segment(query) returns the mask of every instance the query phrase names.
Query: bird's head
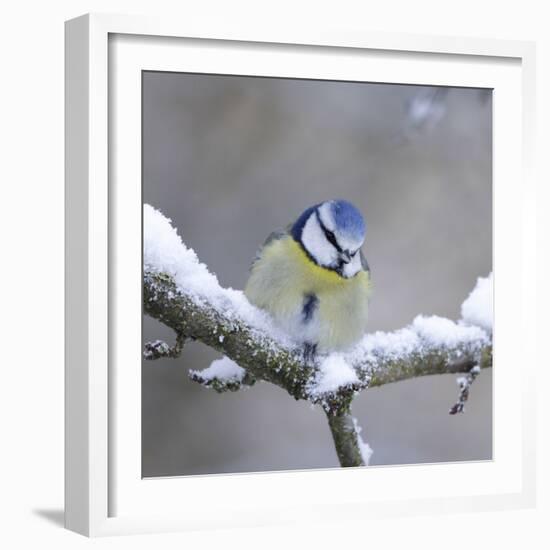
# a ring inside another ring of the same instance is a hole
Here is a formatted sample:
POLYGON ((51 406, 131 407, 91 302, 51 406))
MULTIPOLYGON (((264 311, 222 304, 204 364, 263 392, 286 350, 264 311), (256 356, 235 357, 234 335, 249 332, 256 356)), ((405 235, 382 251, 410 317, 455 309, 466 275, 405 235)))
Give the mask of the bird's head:
POLYGON ((352 277, 360 271, 362 267, 359 250, 364 241, 366 229, 364 220, 358 209, 349 202, 342 200, 330 200, 306 209, 294 224, 291 231, 293 238, 299 243, 314 262, 323 267, 336 271, 342 276, 347 278, 352 277))

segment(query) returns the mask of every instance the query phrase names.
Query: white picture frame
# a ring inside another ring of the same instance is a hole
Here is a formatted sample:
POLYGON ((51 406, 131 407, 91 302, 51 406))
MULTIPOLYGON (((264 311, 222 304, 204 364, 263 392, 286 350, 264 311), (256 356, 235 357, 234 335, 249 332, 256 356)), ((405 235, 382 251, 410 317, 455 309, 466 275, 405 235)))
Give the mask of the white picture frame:
POLYGON ((534 333, 528 319, 534 319, 535 300, 529 286, 529 274, 534 268, 535 187, 531 177, 534 130, 534 48, 533 43, 429 36, 280 30, 275 37, 259 29, 213 30, 166 18, 102 15, 86 15, 66 22, 66 511, 66 528, 90 536, 198 529, 340 519, 360 520, 365 517, 524 507, 534 505, 534 333), (309 77, 366 79, 364 72, 368 67, 370 81, 490 87, 495 90, 494 125, 495 246, 495 360, 499 368, 495 381, 495 460, 481 463, 254 474, 141 480, 139 468, 139 421, 137 417, 139 378, 112 369, 123 352, 129 365, 140 359, 135 337, 140 317, 131 293, 115 292, 117 277, 124 277, 134 298, 141 288, 141 238, 121 251, 115 243, 132 231, 140 237, 141 209, 133 208, 140 199, 140 172, 135 153, 139 143, 139 94, 136 90, 136 76, 143 70, 172 70, 303 77, 306 65, 309 77), (507 270, 510 246, 514 251, 514 270, 507 270), (124 89, 124 109, 116 102, 116 93, 124 89), (519 222, 513 229, 507 221, 514 211, 519 222), (122 186, 110 185, 117 179, 126 183, 122 186), (342 491, 342 487, 355 487, 354 492, 342 491), (521 378, 514 368, 521 362, 521 378), (338 55, 338 67, 329 57, 338 55), (122 324, 118 311, 126 311, 122 324), (326 508, 329 501, 339 506, 326 508), (116 153, 109 148, 116 141, 116 153))

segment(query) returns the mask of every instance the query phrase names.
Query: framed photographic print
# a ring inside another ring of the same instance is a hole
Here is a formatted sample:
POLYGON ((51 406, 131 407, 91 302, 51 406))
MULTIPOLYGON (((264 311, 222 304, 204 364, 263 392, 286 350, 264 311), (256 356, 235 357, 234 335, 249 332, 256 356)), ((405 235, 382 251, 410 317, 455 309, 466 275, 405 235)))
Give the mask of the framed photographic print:
POLYGON ((529 176, 533 116, 533 45, 521 42, 380 34, 267 32, 260 29, 221 33, 161 19, 89 14, 66 23, 66 308, 66 526, 85 535, 101 535, 335 519, 529 506, 534 500, 533 369, 528 275, 533 263, 533 186, 529 176))

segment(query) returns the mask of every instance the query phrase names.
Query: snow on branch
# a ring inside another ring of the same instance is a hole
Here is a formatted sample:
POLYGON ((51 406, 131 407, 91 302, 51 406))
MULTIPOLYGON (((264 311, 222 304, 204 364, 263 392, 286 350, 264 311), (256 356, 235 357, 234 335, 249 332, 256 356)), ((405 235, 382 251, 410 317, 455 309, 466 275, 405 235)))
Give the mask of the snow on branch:
POLYGON ((173 329, 178 336, 198 340, 224 354, 229 362, 215 363, 207 370, 190 372, 191 379, 220 391, 237 389, 242 385, 251 385, 256 379, 271 382, 283 388, 293 397, 321 404, 327 413, 334 414, 348 407, 354 395, 362 389, 424 375, 451 373, 469 373, 473 367, 485 368, 492 366, 492 277, 478 280, 477 286, 462 307, 463 319, 457 323, 444 318, 419 316, 407 327, 394 332, 367 334, 360 343, 347 353, 336 353, 319 358, 315 363, 305 362, 301 347, 273 324, 269 316, 249 303, 242 292, 229 288, 222 288, 217 279, 198 259, 195 253, 184 245, 170 221, 151 206, 144 206, 144 311, 173 329))
POLYGON ((252 386, 257 381, 253 376, 226 356, 213 361, 209 367, 201 371, 193 370, 188 371, 190 378, 206 387, 211 387, 220 393, 226 391, 236 391, 240 389, 244 386, 252 386))
POLYGON ((351 414, 351 404, 355 395, 362 389, 425 375, 452 373, 467 373, 459 379, 460 393, 458 401, 451 409, 451 413, 462 412, 472 383, 480 369, 492 366, 492 276, 478 280, 476 287, 462 306, 462 318, 458 323, 439 317, 417 316, 409 326, 394 332, 367 334, 351 351, 318 357, 314 362, 305 360, 302 346, 273 324, 269 315, 250 304, 241 291, 221 287, 216 277, 198 259, 194 251, 186 247, 169 220, 151 206, 144 205, 144 279, 143 292, 144 312, 176 331, 176 341, 173 347, 159 340, 145 345, 144 356, 148 359, 179 356, 186 339, 198 340, 225 355, 202 371, 191 370, 189 375, 192 380, 220 392, 237 390, 261 380, 278 385, 295 398, 320 404, 326 413, 340 463, 343 467, 368 465, 372 451, 361 435, 361 429, 351 414))

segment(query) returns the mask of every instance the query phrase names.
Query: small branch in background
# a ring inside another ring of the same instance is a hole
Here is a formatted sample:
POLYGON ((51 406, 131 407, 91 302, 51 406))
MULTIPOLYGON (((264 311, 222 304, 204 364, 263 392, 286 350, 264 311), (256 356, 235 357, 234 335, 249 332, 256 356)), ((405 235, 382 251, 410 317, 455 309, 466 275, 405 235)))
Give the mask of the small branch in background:
POLYGON ((454 415, 458 413, 463 413, 465 408, 465 404, 468 399, 469 395, 470 388, 473 383, 480 372, 480 368, 479 365, 476 365, 464 376, 459 377, 457 380, 460 390, 458 401, 453 405, 449 411, 449 414, 454 415))
POLYGON ((153 342, 147 342, 144 347, 143 357, 147 360, 155 360, 161 358, 176 358, 180 356, 184 346, 186 338, 182 333, 177 333, 175 344, 171 347, 165 342, 161 340, 157 340, 153 342))

